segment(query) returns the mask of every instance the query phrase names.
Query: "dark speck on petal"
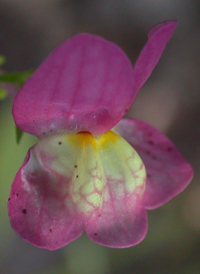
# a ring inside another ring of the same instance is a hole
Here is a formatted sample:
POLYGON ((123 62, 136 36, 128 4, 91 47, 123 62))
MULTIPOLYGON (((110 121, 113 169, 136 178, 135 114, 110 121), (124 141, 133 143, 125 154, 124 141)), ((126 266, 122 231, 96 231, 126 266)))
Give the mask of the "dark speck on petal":
POLYGON ((148 140, 148 144, 153 145, 154 145, 154 142, 150 140, 149 142, 148 140))

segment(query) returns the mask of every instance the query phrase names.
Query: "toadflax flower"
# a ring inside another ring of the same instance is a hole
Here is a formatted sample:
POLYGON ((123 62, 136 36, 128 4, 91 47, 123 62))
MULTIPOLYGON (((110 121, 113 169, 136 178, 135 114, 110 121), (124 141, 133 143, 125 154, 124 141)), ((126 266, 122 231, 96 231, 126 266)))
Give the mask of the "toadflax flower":
POLYGON ((85 230, 90 239, 105 246, 121 248, 133 246, 143 240, 147 231, 147 216, 146 209, 152 209, 162 205, 179 193, 186 187, 191 180, 193 174, 191 167, 180 154, 170 140, 157 130, 146 123, 135 119, 122 119, 131 105, 138 91, 147 79, 157 63, 176 25, 176 21, 170 21, 159 24, 148 32, 148 40, 133 68, 129 60, 118 46, 97 36, 86 34, 79 34, 61 44, 41 65, 27 81, 14 99, 13 114, 16 125, 22 130, 38 137, 38 143, 30 149, 26 158, 15 178, 12 186, 8 204, 9 214, 12 227, 23 239, 37 246, 51 250, 57 249, 78 238, 85 230))

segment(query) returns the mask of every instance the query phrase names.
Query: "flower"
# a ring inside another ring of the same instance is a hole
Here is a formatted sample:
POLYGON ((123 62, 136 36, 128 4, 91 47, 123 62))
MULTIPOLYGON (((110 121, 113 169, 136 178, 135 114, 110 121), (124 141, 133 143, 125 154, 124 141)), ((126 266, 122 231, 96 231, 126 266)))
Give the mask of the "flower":
POLYGON ((22 166, 19 170, 14 180, 9 198, 8 207, 11 224, 15 231, 25 240, 39 247, 54 250, 64 246, 81 235, 84 230, 93 241, 106 246, 119 248, 133 246, 143 240, 147 231, 147 216, 146 209, 153 209, 165 203, 184 189, 191 180, 193 174, 191 167, 180 154, 170 140, 157 130, 144 122, 134 119, 121 119, 129 109, 138 91, 150 75, 158 61, 176 25, 176 21, 170 21, 159 24, 148 32, 148 39, 133 69, 127 57, 118 46, 97 36, 86 34, 79 34, 61 44, 41 65, 27 81, 14 99, 13 114, 16 125, 22 130, 38 137, 38 143, 30 149, 22 166))

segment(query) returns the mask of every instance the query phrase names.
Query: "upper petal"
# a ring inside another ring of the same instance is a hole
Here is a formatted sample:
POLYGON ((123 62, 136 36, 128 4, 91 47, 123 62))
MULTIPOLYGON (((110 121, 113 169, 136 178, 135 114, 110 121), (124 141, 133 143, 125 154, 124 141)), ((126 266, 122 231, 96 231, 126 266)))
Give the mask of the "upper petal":
POLYGON ((190 182, 193 176, 193 171, 189 163, 184 159, 171 141, 159 131, 146 123, 135 119, 122 119, 115 127, 116 131, 134 147, 142 159, 144 163, 147 173, 147 183, 144 195, 144 203, 147 209, 155 208, 165 203, 181 192, 190 182))
POLYGON ((157 25, 148 31, 148 41, 144 47, 137 60, 134 66, 133 72, 134 84, 134 98, 139 90, 149 77, 159 60, 163 51, 164 50, 167 43, 171 37, 174 30, 178 22, 174 21, 167 21, 157 25))
POLYGON ((81 34, 75 36, 61 44, 41 65, 33 74, 24 85, 14 100, 13 111, 13 115, 16 123, 19 128, 34 135, 41 135, 46 133, 66 130, 69 131, 89 131, 92 133, 99 134, 105 132, 114 126, 118 122, 128 109, 133 96, 133 85, 132 68, 131 64, 126 56, 120 48, 114 44, 94 35, 86 34, 81 34))

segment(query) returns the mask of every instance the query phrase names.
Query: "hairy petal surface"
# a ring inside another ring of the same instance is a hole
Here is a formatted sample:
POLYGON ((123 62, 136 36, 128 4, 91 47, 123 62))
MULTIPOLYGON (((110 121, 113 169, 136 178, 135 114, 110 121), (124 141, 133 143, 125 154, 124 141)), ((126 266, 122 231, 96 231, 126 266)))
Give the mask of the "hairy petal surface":
POLYGON ((88 131, 94 134, 100 134, 106 132, 116 124, 124 115, 127 111, 133 96, 133 86, 132 67, 130 62, 121 49, 113 43, 107 41, 100 37, 88 34, 81 34, 75 36, 61 44, 41 65, 32 75, 27 81, 19 92, 14 101, 13 108, 13 116, 18 127, 22 130, 37 136, 53 132, 61 132, 65 130, 69 132, 88 131))
POLYGON ((159 60, 165 47, 172 35, 177 23, 176 21, 167 21, 157 25, 148 31, 148 41, 144 47, 137 60, 134 66, 133 72, 134 86, 134 97, 132 100, 134 99, 136 95, 139 90, 149 77, 159 60))
POLYGON ((77 211, 76 206, 72 203, 67 186, 69 183, 69 179, 52 173, 45 169, 38 160, 36 154, 36 147, 33 147, 29 152, 25 162, 18 172, 14 180, 8 202, 8 210, 12 227, 20 236, 23 239, 38 247, 54 250, 64 246, 81 235, 83 231, 83 223, 80 215, 77 211))
POLYGON ((144 204, 147 209, 152 209, 162 205, 182 191, 190 182, 193 176, 193 172, 189 163, 184 159, 171 141, 159 131, 146 123, 135 119, 122 119, 115 127, 116 132, 119 134, 129 142, 139 154, 145 166, 147 174, 147 178, 146 189, 144 195, 144 204))

